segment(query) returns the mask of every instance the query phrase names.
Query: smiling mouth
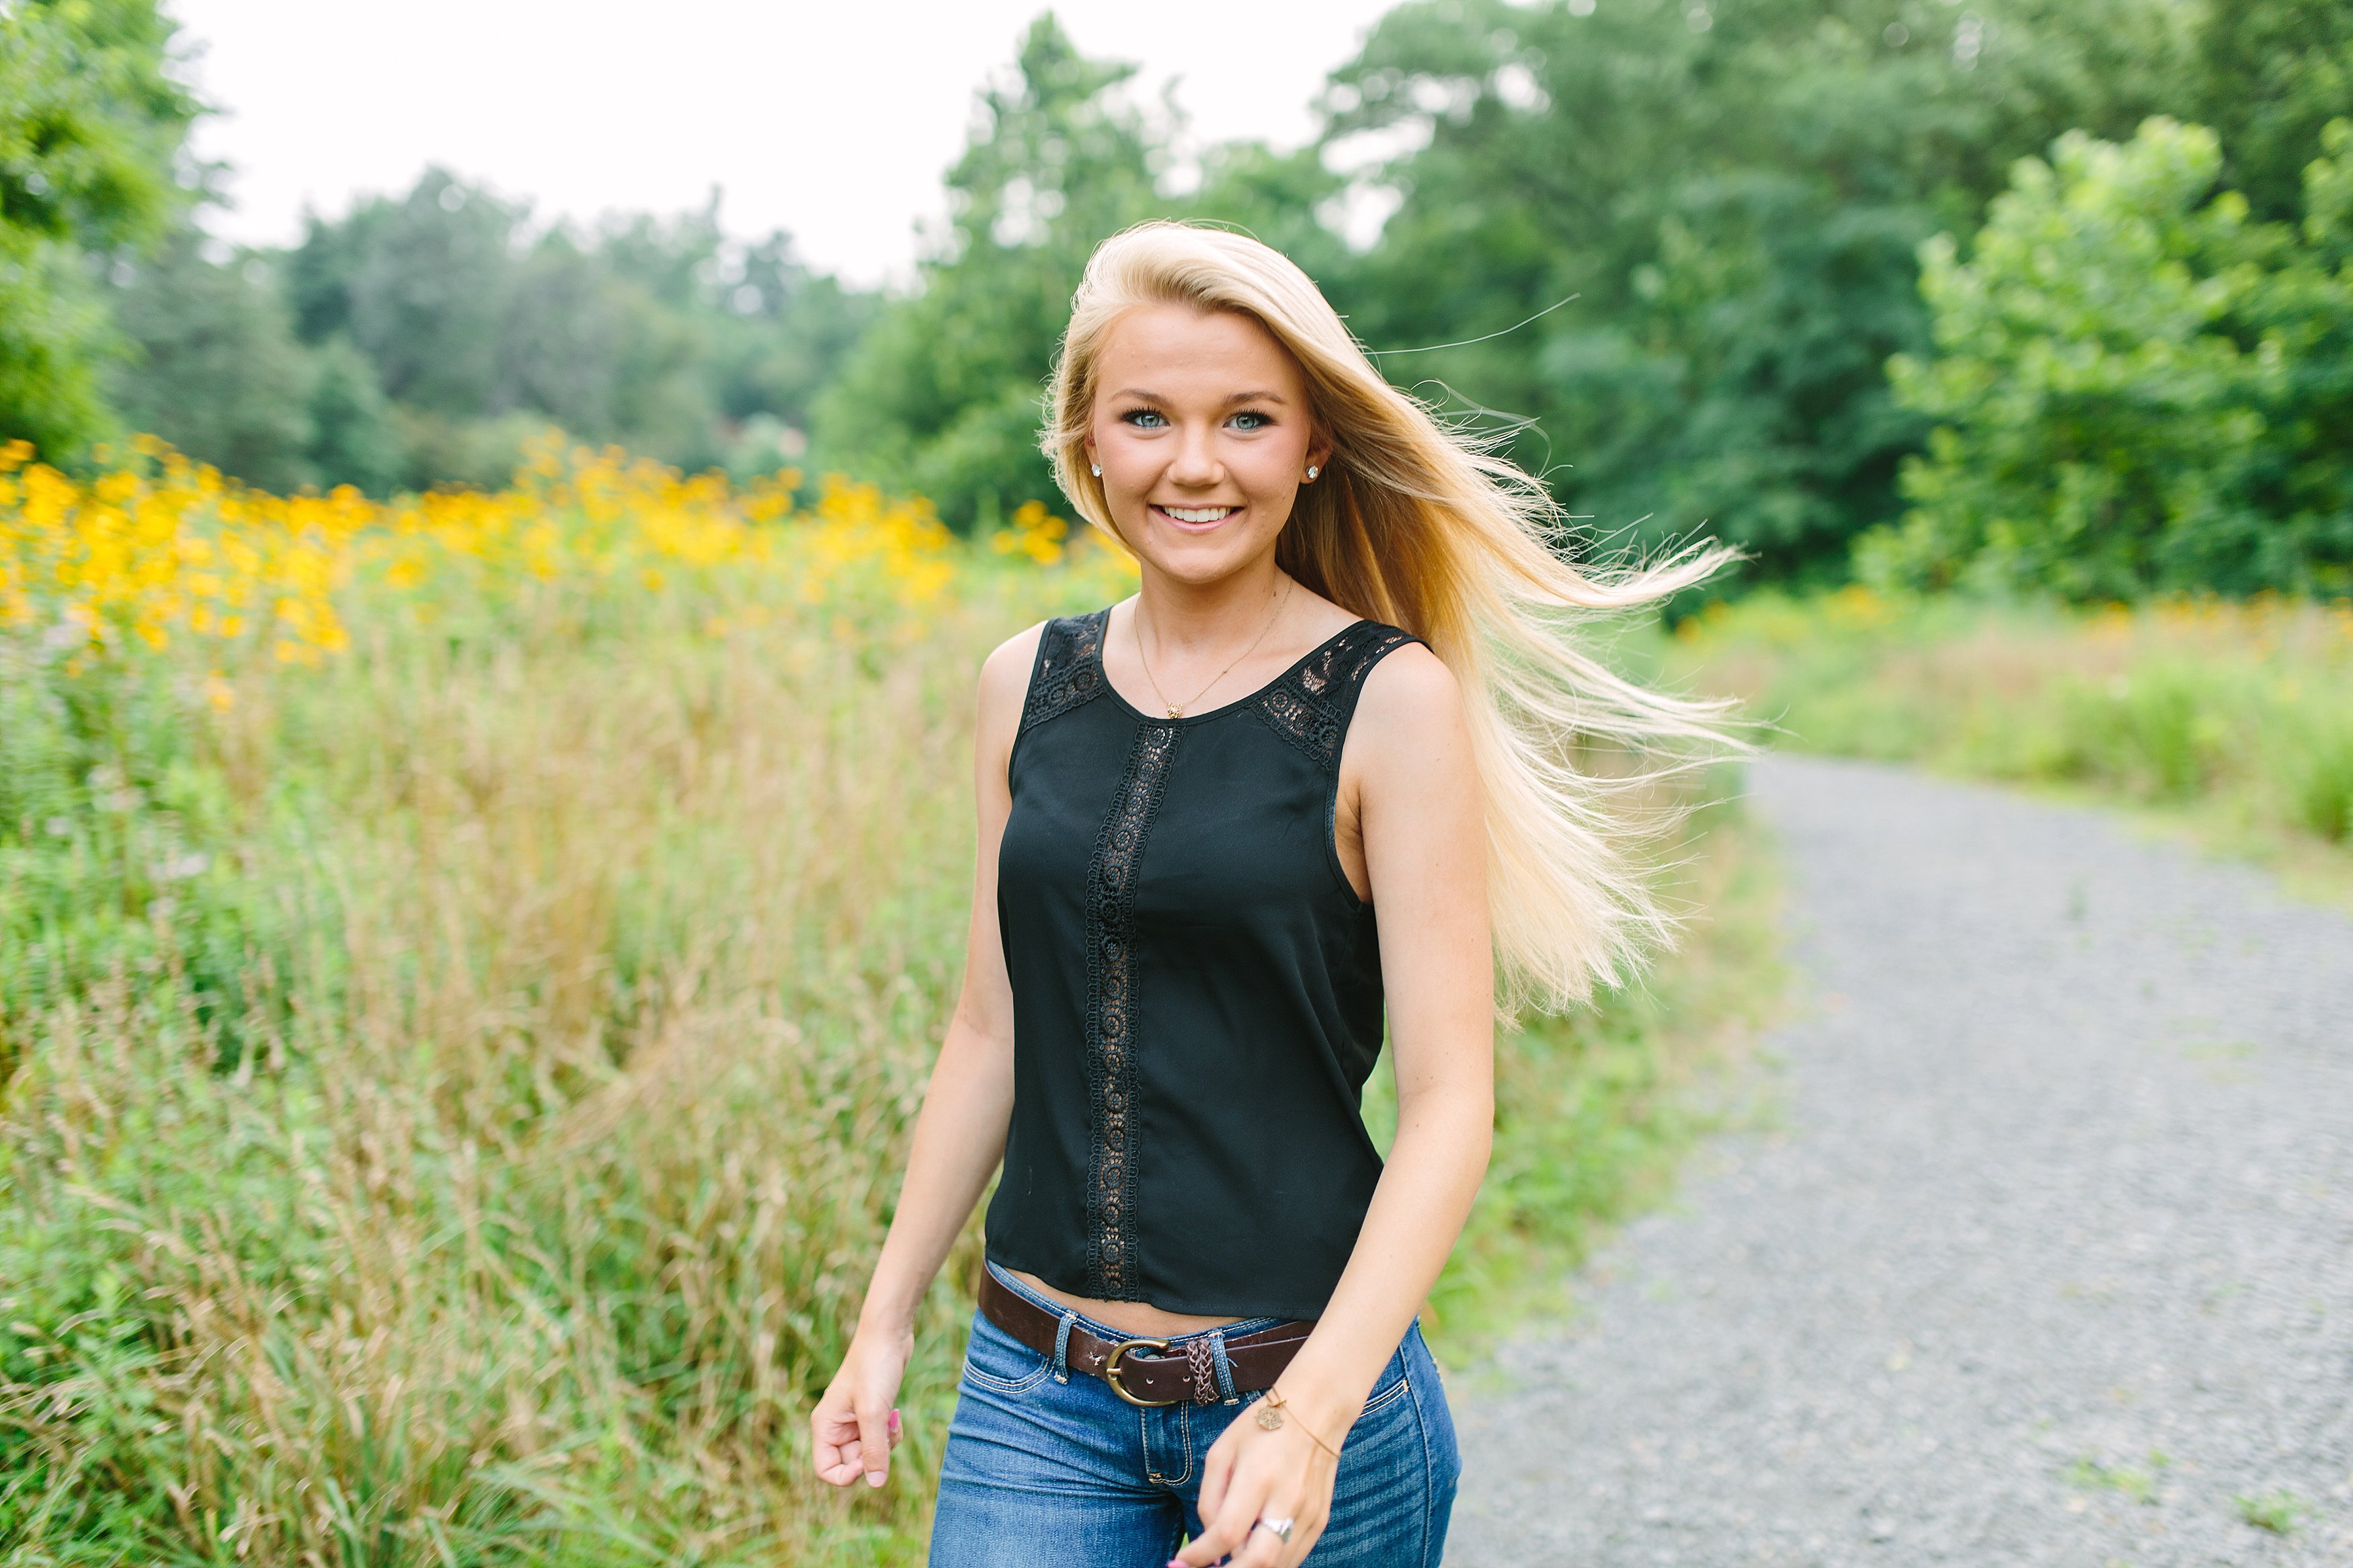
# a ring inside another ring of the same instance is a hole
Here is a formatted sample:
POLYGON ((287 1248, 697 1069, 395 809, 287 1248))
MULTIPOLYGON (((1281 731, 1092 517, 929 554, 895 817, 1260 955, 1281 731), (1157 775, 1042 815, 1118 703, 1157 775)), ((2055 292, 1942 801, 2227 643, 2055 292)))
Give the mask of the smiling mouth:
POLYGON ((1191 508, 1159 505, 1155 508, 1176 522, 1198 525, 1220 521, 1241 509, 1234 506, 1191 508))

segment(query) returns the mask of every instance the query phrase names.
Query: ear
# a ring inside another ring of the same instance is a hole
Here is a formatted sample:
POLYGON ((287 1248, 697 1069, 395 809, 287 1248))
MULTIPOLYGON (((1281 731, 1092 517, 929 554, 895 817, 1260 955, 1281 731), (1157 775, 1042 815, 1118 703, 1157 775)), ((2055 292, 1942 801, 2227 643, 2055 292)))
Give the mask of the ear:
POLYGON ((1334 443, 1320 426, 1314 431, 1304 459, 1304 466, 1314 467, 1328 474, 1334 443))

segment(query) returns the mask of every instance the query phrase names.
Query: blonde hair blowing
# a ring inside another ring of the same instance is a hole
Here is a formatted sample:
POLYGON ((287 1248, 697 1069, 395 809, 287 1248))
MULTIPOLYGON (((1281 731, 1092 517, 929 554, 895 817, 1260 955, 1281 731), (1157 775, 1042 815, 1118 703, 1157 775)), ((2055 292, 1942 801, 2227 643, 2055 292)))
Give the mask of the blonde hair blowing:
POLYGON ((1103 344, 1120 316, 1137 306, 1168 303, 1242 313, 1265 326, 1302 366, 1314 419, 1334 449, 1321 482, 1303 488, 1277 547, 1277 563, 1302 584, 1356 614, 1421 637, 1460 679, 1484 799, 1493 925, 1507 1007, 1527 1000, 1556 1005, 1631 976, 1648 952, 1672 935, 1676 918, 1660 902, 1640 848, 1662 826, 1658 781, 1736 746, 1719 730, 1720 707, 1662 695, 1618 677, 1578 646, 1578 633, 1597 617, 1646 605, 1708 577, 1732 552, 1690 547, 1651 566, 1582 572, 1567 561, 1564 519, 1539 482, 1440 423, 1430 407, 1388 384, 1308 276, 1281 253, 1243 235, 1154 221, 1104 241, 1088 263, 1054 371, 1049 424, 1040 442, 1063 491, 1092 525, 1120 537, 1085 455, 1103 344), (1611 752, 1651 759, 1630 771, 1579 767, 1579 758, 1611 752))

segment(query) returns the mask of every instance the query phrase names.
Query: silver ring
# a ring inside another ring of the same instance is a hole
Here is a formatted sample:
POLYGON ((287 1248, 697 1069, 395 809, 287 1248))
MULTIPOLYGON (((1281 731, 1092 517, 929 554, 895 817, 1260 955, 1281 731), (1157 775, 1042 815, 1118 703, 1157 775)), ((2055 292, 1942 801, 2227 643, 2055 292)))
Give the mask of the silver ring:
POLYGON ((1289 1516, 1280 1519, 1259 1519, 1254 1525, 1253 1529, 1264 1529, 1276 1535, 1281 1542, 1288 1546, 1296 1521, 1289 1516))

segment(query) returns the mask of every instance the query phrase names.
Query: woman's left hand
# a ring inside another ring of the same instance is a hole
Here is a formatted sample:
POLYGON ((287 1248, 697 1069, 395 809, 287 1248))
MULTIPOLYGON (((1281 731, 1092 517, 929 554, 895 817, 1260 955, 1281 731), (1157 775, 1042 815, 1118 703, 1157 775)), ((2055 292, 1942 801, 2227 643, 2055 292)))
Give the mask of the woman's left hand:
MULTIPOLYGON (((1336 1478, 1336 1461, 1308 1432, 1296 1414, 1288 1412, 1281 1426, 1270 1430, 1257 1424, 1255 1402, 1212 1445, 1206 1458, 1198 1508, 1205 1529, 1172 1560, 1172 1568, 1204 1568, 1229 1556, 1234 1568, 1290 1568, 1304 1560, 1328 1521, 1336 1478), (1272 1530, 1257 1528, 1261 1520, 1293 1521, 1287 1542, 1272 1530)), ((1332 1438, 1345 1436, 1345 1423, 1332 1438)))

